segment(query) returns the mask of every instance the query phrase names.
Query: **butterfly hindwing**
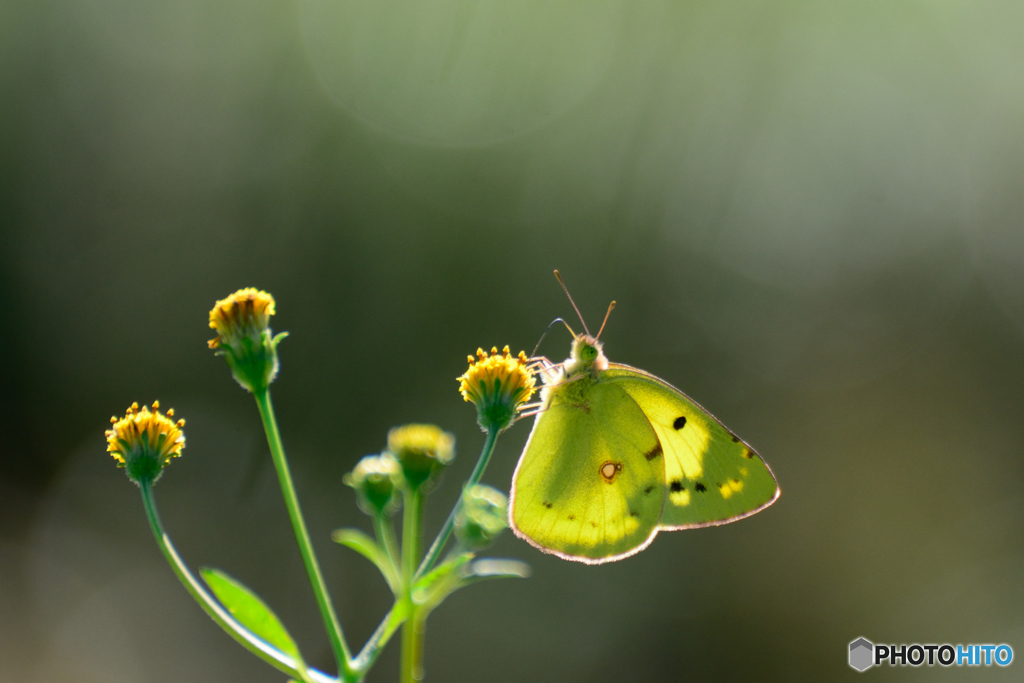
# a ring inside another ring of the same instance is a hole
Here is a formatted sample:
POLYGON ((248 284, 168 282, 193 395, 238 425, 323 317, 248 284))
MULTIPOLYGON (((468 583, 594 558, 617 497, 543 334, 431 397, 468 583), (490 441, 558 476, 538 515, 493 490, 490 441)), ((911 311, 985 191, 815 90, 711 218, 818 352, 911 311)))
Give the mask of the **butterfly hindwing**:
POLYGON ((607 562, 637 552, 650 542, 657 531, 665 498, 665 470, 657 433, 637 403, 617 383, 597 382, 587 378, 553 389, 547 409, 539 413, 513 479, 510 513, 513 531, 536 547, 564 558, 592 563, 607 562))
POLYGON ((600 382, 621 387, 640 407, 662 444, 668 491, 660 529, 679 529, 726 523, 752 514, 768 506, 778 497, 779 489, 772 472, 755 451, 728 430, 709 413, 678 390, 653 375, 628 366, 612 363, 600 376, 600 382))

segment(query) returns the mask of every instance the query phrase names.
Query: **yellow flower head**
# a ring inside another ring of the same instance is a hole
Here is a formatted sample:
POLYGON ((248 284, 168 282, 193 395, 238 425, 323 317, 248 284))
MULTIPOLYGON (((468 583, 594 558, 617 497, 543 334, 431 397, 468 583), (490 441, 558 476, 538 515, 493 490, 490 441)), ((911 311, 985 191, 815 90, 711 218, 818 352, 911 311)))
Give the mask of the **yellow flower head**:
POLYGON ((107 450, 118 462, 118 466, 125 468, 127 476, 138 484, 142 481, 155 482, 171 459, 180 456, 185 445, 184 420, 173 421, 174 411, 170 409, 163 415, 159 410, 159 402, 154 400, 152 413, 146 405, 140 409, 136 402, 131 405, 123 418, 111 417, 112 428, 105 432, 108 444, 107 450))
POLYGON ((269 293, 251 287, 241 289, 224 299, 217 301, 209 316, 209 327, 217 331, 218 336, 208 342, 210 348, 215 349, 247 336, 259 337, 264 330, 268 329, 270 316, 275 315, 275 301, 269 293))
POLYGON ((417 490, 426 485, 424 491, 428 490, 436 480, 440 473, 454 458, 455 437, 436 426, 427 424, 410 424, 390 429, 388 436, 388 451, 399 463, 404 478, 410 489, 417 490))
POLYGON ((501 354, 494 346, 490 354, 478 348, 476 358, 469 356, 469 369, 456 380, 460 382, 460 392, 466 401, 474 403, 478 411, 478 423, 486 430, 492 428, 505 429, 513 422, 518 412, 535 392, 535 375, 524 352, 514 357, 510 353, 509 346, 505 346, 501 354))
POLYGON ((209 346, 225 357, 236 380, 244 388, 253 393, 264 391, 275 378, 279 367, 276 349, 279 342, 287 333, 273 336, 269 326, 270 316, 275 315, 275 301, 269 293, 253 288, 244 288, 217 302, 209 315, 209 326, 217 331, 217 337, 209 341, 209 346))

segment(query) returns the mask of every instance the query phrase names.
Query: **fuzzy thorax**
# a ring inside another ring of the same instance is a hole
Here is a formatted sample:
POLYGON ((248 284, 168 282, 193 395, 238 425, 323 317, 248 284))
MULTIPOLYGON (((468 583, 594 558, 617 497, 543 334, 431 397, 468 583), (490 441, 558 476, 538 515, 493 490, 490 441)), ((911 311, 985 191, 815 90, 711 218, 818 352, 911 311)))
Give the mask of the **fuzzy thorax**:
POLYGON ((608 361, 603 352, 603 344, 588 335, 582 334, 574 339, 571 349, 570 357, 558 365, 550 365, 541 372, 544 383, 541 395, 543 407, 549 406, 553 393, 559 393, 563 398, 567 398, 567 394, 576 394, 584 390, 583 384, 587 384, 597 379, 598 373, 608 368, 608 361))

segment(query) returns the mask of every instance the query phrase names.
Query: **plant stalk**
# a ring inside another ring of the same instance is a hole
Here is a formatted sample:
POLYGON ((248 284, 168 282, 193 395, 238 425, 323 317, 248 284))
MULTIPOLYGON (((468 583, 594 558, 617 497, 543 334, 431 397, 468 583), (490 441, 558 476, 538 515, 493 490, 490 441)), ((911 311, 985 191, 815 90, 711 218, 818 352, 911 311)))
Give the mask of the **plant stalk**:
POLYGON ((360 653, 354 661, 354 666, 357 671, 365 673, 372 667, 379 655, 390 639, 404 621, 404 600, 400 598, 383 619, 374 633, 367 642, 360 653))
MULTIPOLYGON (((230 615, 205 589, 190 571, 177 552, 169 537, 163 529, 152 492, 152 482, 142 481, 139 485, 144 508, 154 537, 163 554, 177 577, 184 587, 211 619, 246 649, 284 673, 297 679, 302 678, 299 667, 295 661, 250 632, 230 615)), ((331 683, 336 680, 315 669, 306 667, 309 677, 318 683, 331 683)))
POLYGON ((373 516, 374 527, 378 542, 384 550, 390 561, 398 574, 401 575, 399 551, 396 543, 394 528, 390 519, 385 519, 383 515, 378 513, 373 516))
POLYGON ((422 623, 417 614, 417 606, 412 599, 412 591, 415 582, 414 578, 419 557, 422 515, 422 503, 423 495, 418 488, 406 492, 402 533, 402 572, 403 582, 401 598, 406 615, 406 619, 402 627, 402 641, 400 661, 400 683, 415 683, 423 679, 423 650, 422 623))
MULTIPOLYGON (((432 569, 440 557, 444 547, 452 533, 456 516, 462 505, 463 498, 461 492, 458 499, 445 523, 415 574, 414 580, 417 580, 432 569)), ((485 442, 473 471, 463 488, 464 491, 478 484, 493 454, 500 431, 492 426, 487 432, 485 442)))
POLYGON ((341 678, 345 681, 357 681, 360 677, 352 667, 350 653, 315 555, 299 504, 280 436, 268 388, 254 394, 264 426, 272 458, 279 478, 283 496, 303 562, 327 632, 331 647, 338 665, 341 678))
POLYGON ((402 640, 402 668, 401 683, 417 683, 424 678, 423 660, 424 650, 424 642, 426 617, 415 613, 412 618, 408 619, 403 625, 402 640))

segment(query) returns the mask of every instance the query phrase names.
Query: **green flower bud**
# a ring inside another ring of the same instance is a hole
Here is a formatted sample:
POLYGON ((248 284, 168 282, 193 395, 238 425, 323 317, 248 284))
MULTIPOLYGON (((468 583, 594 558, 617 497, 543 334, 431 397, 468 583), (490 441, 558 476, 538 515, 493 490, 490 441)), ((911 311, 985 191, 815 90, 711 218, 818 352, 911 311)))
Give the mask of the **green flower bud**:
POLYGON ((345 484, 356 490, 357 502, 361 510, 368 515, 379 515, 390 516, 398 507, 400 503, 396 483, 401 481, 401 471, 398 463, 390 453, 384 453, 378 456, 373 455, 362 458, 351 473, 346 474, 343 480, 345 484))
POLYGON ((429 490, 441 472, 454 458, 454 436, 433 425, 411 424, 391 429, 388 434, 388 450, 399 462, 406 483, 410 490, 429 490))
POLYGON ((500 533, 507 528, 507 515, 508 497, 498 490, 486 485, 476 485, 464 492, 461 507, 455 518, 455 534, 461 546, 470 551, 479 551, 491 545, 500 533))
POLYGON ((287 333, 274 336, 269 327, 269 317, 275 314, 275 303, 271 294, 252 288, 245 288, 216 303, 210 314, 209 326, 217 331, 218 336, 208 342, 210 348, 218 349, 217 354, 224 356, 237 382, 244 388, 252 393, 264 391, 275 378, 279 368, 279 363, 276 349, 279 342, 287 333))

